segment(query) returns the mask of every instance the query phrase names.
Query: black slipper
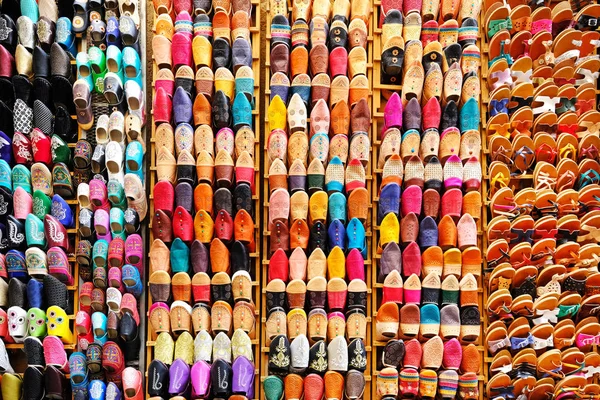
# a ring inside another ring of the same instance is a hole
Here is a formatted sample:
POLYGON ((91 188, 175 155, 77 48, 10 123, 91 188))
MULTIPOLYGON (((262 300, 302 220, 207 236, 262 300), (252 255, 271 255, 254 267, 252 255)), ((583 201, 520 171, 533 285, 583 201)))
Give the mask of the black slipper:
POLYGON ((46 366, 43 349, 43 345, 41 341, 36 337, 28 336, 30 337, 25 338, 23 351, 25 352, 27 359, 27 363, 29 366, 40 367, 44 367, 46 366))

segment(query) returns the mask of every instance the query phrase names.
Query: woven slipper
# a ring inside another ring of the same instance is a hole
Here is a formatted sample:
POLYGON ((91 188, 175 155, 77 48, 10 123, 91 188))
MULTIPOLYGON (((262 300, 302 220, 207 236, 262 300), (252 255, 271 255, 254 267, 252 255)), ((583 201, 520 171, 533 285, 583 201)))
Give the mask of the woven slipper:
POLYGON ((60 369, 65 373, 69 373, 69 366, 66 353, 62 341, 58 337, 54 336, 47 336, 43 341, 43 348, 44 358, 47 365, 51 365, 56 367, 60 369))

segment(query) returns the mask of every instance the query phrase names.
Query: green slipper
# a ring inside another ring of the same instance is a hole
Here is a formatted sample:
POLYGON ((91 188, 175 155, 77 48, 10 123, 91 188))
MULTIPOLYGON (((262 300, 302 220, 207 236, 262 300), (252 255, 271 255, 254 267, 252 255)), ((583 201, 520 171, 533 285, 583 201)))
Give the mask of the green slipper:
POLYGON ((41 338, 45 337, 47 333, 46 324, 46 312, 38 308, 30 308, 27 313, 28 317, 28 335, 34 337, 41 338))
POLYGON ((107 241, 102 239, 95 242, 93 246, 92 256, 94 265, 100 267, 105 267, 107 264, 108 255, 108 251, 109 245, 107 241))
POLYGON ((117 207, 123 210, 127 209, 126 208, 126 199, 123 186, 118 180, 112 179, 107 183, 107 188, 108 198, 111 203, 113 207, 117 207), (122 207, 124 204, 125 208, 122 207))
POLYGON ((284 387, 283 381, 279 377, 274 375, 270 375, 265 378, 263 382, 263 387, 266 400, 279 400, 282 398, 284 387))
POLYGON ((26 219, 26 225, 25 225, 27 245, 42 248, 46 248, 46 240, 44 232, 44 224, 40 218, 33 214, 29 214, 26 219))
POLYGON ((102 94, 104 93, 104 78, 107 72, 106 59, 105 53, 98 47, 91 47, 88 51, 88 55, 92 71, 92 78, 94 85, 94 89, 97 93, 102 94))
POLYGON ((39 190, 36 190, 33 195, 33 214, 40 219, 43 219, 45 215, 51 213, 51 207, 52 203, 50 198, 46 194, 39 190))
POLYGON ((54 164, 59 163, 63 163, 69 166, 71 159, 71 151, 69 148, 67 143, 58 135, 54 134, 51 139, 52 160, 54 164))
POLYGON ((179 238, 176 238, 172 243, 170 256, 172 268, 173 273, 183 272, 188 273, 190 269, 190 265, 189 258, 190 250, 186 244, 179 238))

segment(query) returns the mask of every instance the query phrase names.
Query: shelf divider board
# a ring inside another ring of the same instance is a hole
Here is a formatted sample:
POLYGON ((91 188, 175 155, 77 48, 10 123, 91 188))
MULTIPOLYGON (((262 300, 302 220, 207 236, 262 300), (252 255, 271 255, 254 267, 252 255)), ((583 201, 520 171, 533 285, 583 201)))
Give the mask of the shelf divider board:
MULTIPOLYGON (((269 185, 267 143, 270 132, 267 112, 270 101, 270 81, 271 75, 270 66, 271 15, 269 2, 264 2, 265 33, 264 72, 264 127, 262 139, 263 165, 263 212, 262 253, 263 257, 262 264, 264 269, 261 284, 262 291, 261 322, 263 329, 261 336, 261 398, 265 398, 262 394, 262 383, 269 374, 268 370, 269 352, 268 342, 264 325, 267 319, 267 311, 266 288, 268 281, 267 271, 269 263, 270 235, 268 227, 268 221, 270 190, 269 185)), ((365 276, 367 287, 367 318, 366 339, 364 343, 367 354, 367 366, 364 373, 366 382, 363 399, 371 399, 372 363, 372 358, 370 354, 372 350, 372 331, 371 326, 373 319, 371 315, 373 290, 372 269, 373 264, 369 250, 373 245, 372 222, 374 213, 372 204, 369 203, 367 219, 365 223, 367 254, 365 262, 365 276)), ((367 76, 369 83, 373 82, 374 71, 373 56, 373 25, 371 22, 368 27, 367 48, 367 76)), ((373 143, 375 132, 371 123, 369 134, 371 144, 370 151, 370 161, 365 168, 366 182, 366 188, 369 193, 369 199, 373 198, 372 189, 373 173, 372 169, 373 157, 373 143)), ((373 90, 370 86, 368 102, 371 110, 373 107, 373 90)), ((292 2, 288 0, 288 9, 291 14, 292 2)), ((373 123, 373 114, 370 119, 373 123)), ((311 118, 307 118, 308 124, 311 118)))
MULTIPOLYGON (((150 266, 149 257, 150 247, 154 239, 151 229, 151 220, 154 213, 154 196, 153 192, 156 181, 156 144, 155 137, 156 127, 153 112, 153 101, 156 93, 155 80, 158 70, 157 65, 154 61, 154 55, 151 46, 150 50, 147 54, 147 59, 151 64, 151 68, 146 67, 147 76, 145 82, 152 82, 147 87, 147 98, 148 120, 150 135, 147 147, 147 162, 149 166, 146 178, 148 185, 147 192, 149 193, 148 200, 148 227, 147 234, 148 238, 145 249, 148 256, 146 258, 146 278, 144 284, 144 291, 146 292, 147 310, 149 310, 152 303, 152 297, 149 290, 150 266)), ((151 398, 148 394, 148 380, 147 369, 153 358, 153 342, 155 338, 152 333, 148 315, 145 314, 147 322, 146 335, 146 351, 144 368, 145 386, 145 398, 151 398), (152 345, 148 343, 152 341, 152 345)), ((146 25, 147 27, 146 37, 148 43, 152 43, 154 35, 152 27, 157 16, 154 10, 152 2, 146 3, 147 16, 152 15, 152 21, 146 25)))
MULTIPOLYGON (((250 18, 250 31, 252 51, 252 69, 254 73, 254 97, 255 105, 252 111, 253 131, 255 136, 254 147, 254 161, 255 167, 254 180, 254 192, 252 196, 254 207, 254 230, 255 250, 250 254, 253 300, 255 308, 255 329, 249 335, 252 341, 255 370, 254 393, 253 400, 260 400, 259 389, 260 391, 259 372, 260 354, 259 339, 261 330, 260 311, 260 281, 261 272, 260 255, 261 251, 260 232, 261 210, 259 201, 260 197, 260 141, 261 115, 260 109, 261 59, 260 53, 261 33, 261 11, 260 0, 251 0, 252 8, 252 14, 250 18)), ((149 142, 150 166, 147 180, 149 181, 149 203, 148 242, 147 251, 149 255, 150 246, 154 240, 151 228, 151 220, 155 210, 153 189, 157 182, 156 169, 156 125, 154 121, 153 111, 150 111, 148 120, 151 126, 151 138, 149 142)), ((156 336, 149 322, 147 326, 145 375, 147 380, 147 368, 153 358, 156 336)), ((152 110, 152 101, 156 93, 155 80, 159 70, 152 54, 152 67, 151 88, 152 96, 148 102, 148 108, 152 110)), ((153 35, 150 28, 157 17, 151 2, 148 2, 147 9, 148 14, 153 16, 152 23, 148 25, 147 42, 151 43, 153 35)), ((152 297, 147 289, 147 310, 152 304, 152 297)), ((146 274, 149 279, 149 262, 147 262, 146 274)), ((146 398, 151 398, 148 394, 146 382, 146 398)), ((148 279, 146 279, 146 287, 148 287, 148 279)))
POLYGON ((254 94, 255 106, 253 111, 254 131, 255 136, 254 151, 255 175, 253 199, 254 209, 254 236, 256 249, 251 255, 251 261, 254 267, 255 274, 253 278, 253 293, 255 305, 255 328, 254 337, 252 337, 255 370, 254 389, 254 398, 257 400, 261 398, 260 370, 261 356, 260 340, 262 331, 261 310, 262 300, 261 295, 261 278, 263 274, 261 254, 264 250, 261 246, 261 238, 262 206, 260 202, 261 186, 261 153, 260 141, 263 124, 261 120, 261 114, 264 115, 264 106, 261 101, 261 84, 262 80, 261 71, 261 47, 262 43, 261 34, 262 9, 260 0, 252 0, 252 6, 254 17, 251 32, 254 79, 254 94))
MULTIPOLYGON (((485 394, 485 386, 488 379, 487 370, 485 362, 486 349, 485 342, 485 334, 487 326, 487 314, 485 310, 485 306, 487 302, 487 285, 485 279, 485 252, 486 248, 484 243, 486 235, 485 229, 486 225, 486 207, 482 206, 477 224, 478 232, 478 246, 481 250, 482 258, 482 262, 480 274, 478 278, 478 307, 480 311, 481 327, 479 339, 477 343, 481 361, 480 370, 478 377, 479 389, 480 397, 485 394)), ((484 129, 485 104, 487 104, 487 98, 485 98, 481 89, 479 98, 477 99, 480 107, 480 119, 479 130, 482 144, 479 156, 482 172, 485 176, 487 169, 487 161, 483 143, 485 142, 484 129)), ((483 77, 487 75, 487 59, 483 62, 483 56, 479 72, 480 89, 484 87, 483 83, 483 77)), ((477 45, 481 54, 483 45, 482 38, 482 16, 480 11, 479 21, 480 33, 477 38, 477 45)), ((480 190, 481 201, 483 205, 487 196, 487 186, 482 178, 480 190)))
MULTIPOLYGON (((372 244, 372 255, 373 265, 371 278, 373 285, 371 300, 372 304, 372 374, 373 378, 372 387, 372 393, 376 393, 376 382, 379 371, 378 366, 386 342, 375 341, 376 327, 375 320, 377 311, 381 304, 383 283, 376 283, 381 256, 378 252, 379 227, 377 220, 379 186, 381 182, 382 169, 377 166, 381 142, 380 136, 384 123, 384 111, 387 100, 393 91, 401 94, 402 84, 381 84, 381 53, 383 49, 382 36, 382 30, 379 25, 381 0, 373 0, 373 19, 372 23, 373 41, 373 78, 372 85, 373 89, 372 128, 373 135, 372 144, 372 194, 372 225, 373 229, 372 244)), ((482 315, 482 325, 479 340, 474 343, 479 351, 482 361, 478 376, 480 396, 483 396, 487 374, 484 367, 485 350, 484 346, 485 318, 484 306, 487 298, 487 293, 482 275, 478 280, 478 306, 482 315)), ((478 246, 482 251, 482 256, 485 256, 484 240, 485 236, 486 216, 484 211, 477 222, 478 230, 478 246)), ((484 175, 486 168, 483 147, 480 156, 484 175)), ((480 79, 487 71, 487 62, 482 61, 482 68, 480 72, 480 79)), ((486 195, 486 187, 483 181, 480 191, 483 201, 486 195)), ((484 126, 483 119, 479 129, 482 134, 482 142, 486 142, 483 135, 484 126)), ((481 49, 481 35, 477 40, 477 45, 481 49)), ((483 105, 481 105, 482 118, 485 114, 483 105)), ((485 84, 481 83, 482 89, 485 84)), ((478 103, 482 103, 481 98, 478 103)))
MULTIPOLYGON (((488 78, 489 44, 487 40, 487 36, 484 32, 484 12, 482 8, 479 20, 480 32, 481 68, 481 101, 480 105, 481 119, 482 154, 481 161, 483 177, 488 177, 488 171, 487 166, 488 162, 487 155, 489 146, 487 131, 487 110, 486 106, 489 102, 488 78)), ((487 260, 486 256, 489 243, 487 237, 487 225, 491 217, 489 213, 488 199, 488 195, 490 187, 490 183, 488 179, 484 178, 482 181, 483 194, 482 201, 482 227, 483 231, 482 242, 482 247, 484 275, 484 282, 483 286, 484 294, 482 311, 483 325, 484 336, 490 323, 486 307, 489 294, 489 281, 487 271, 487 260)), ((484 390, 489 380, 489 367, 492 360, 484 340, 483 361, 482 371, 484 378, 483 385, 484 390)), ((480 393, 486 393, 482 392, 480 387, 480 393)))

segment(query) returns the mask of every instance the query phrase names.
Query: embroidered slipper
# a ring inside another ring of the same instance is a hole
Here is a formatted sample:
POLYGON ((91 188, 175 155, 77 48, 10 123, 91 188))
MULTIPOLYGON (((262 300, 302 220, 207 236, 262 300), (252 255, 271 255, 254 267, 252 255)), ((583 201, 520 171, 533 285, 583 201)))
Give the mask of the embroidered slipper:
POLYGON ((404 79, 402 91, 402 102, 405 107, 410 99, 415 98, 420 102, 423 89, 424 78, 424 71, 422 65, 419 63, 415 63, 408 66, 404 79))
MULTIPOLYGON (((432 63, 425 76, 423 91, 423 96, 421 104, 425 107, 429 103, 430 99, 434 98, 439 101, 441 99, 443 87, 444 80, 442 72, 440 66, 436 63, 432 63)), ((436 125, 439 126, 439 123, 436 125)), ((426 113, 423 114, 427 115, 426 113)))

